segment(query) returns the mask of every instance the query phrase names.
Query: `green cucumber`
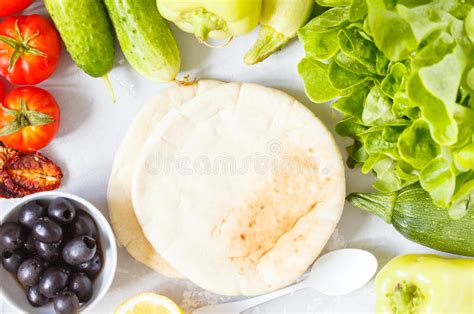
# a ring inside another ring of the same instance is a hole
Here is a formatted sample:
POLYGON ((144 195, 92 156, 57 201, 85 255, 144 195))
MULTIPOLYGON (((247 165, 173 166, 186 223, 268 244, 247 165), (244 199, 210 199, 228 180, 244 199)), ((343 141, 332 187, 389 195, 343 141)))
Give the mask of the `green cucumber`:
POLYGON ((126 58, 135 70, 145 77, 153 81, 166 82, 174 80, 180 69, 180 55, 178 46, 172 32, 160 14, 157 8, 156 0, 104 0, 105 4, 116 32, 117 37, 126 58))
POLYGON ((462 218, 454 220, 449 215, 448 210, 440 208, 434 205, 430 196, 419 184, 414 184, 394 193, 354 193, 348 196, 348 201, 355 206, 383 218, 387 223, 391 223, 395 229, 408 239, 423 245, 437 250, 461 255, 474 257, 474 206, 471 206, 466 215, 462 218))
POLYGON ((96 0, 44 0, 45 6, 56 26, 62 38, 67 50, 78 67, 92 77, 103 77, 113 69, 115 50, 114 41, 111 24, 102 1, 96 0))

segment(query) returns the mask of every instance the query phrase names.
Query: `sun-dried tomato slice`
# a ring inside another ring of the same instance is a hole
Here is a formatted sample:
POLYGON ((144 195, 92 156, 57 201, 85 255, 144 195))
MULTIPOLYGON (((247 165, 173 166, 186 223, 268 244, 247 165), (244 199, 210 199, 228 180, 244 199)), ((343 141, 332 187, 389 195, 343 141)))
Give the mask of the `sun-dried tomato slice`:
POLYGON ((7 159, 3 166, 1 173, 1 178, 6 189, 13 197, 21 197, 39 192, 53 190, 59 187, 63 174, 60 168, 57 166, 50 160, 39 153, 22 153, 20 152, 7 159))
POLYGON ((0 168, 3 168, 4 165, 7 160, 14 156, 18 154, 19 152, 13 149, 2 146, 0 146, 0 168))
MULTIPOLYGON (((8 148, 3 146, 0 146, 0 174, 1 172, 1 168, 2 170, 4 165, 7 161, 7 160, 18 154, 19 152, 13 149, 8 148)), ((4 184, 3 178, 4 177, 0 175, 0 198, 11 198, 15 197, 9 192, 4 184)))

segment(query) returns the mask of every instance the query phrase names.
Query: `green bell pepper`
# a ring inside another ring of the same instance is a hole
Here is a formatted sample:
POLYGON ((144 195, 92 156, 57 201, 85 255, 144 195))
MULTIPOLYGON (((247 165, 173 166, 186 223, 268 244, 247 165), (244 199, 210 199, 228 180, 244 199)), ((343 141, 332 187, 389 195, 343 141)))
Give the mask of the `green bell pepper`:
POLYGON ((410 314, 449 313, 474 313, 474 260, 446 258, 434 255, 404 255, 396 258, 389 262, 378 274, 375 281, 377 296, 376 313, 410 314))
POLYGON ((158 9, 164 18, 174 23, 185 32, 192 33, 201 41, 206 41, 209 37, 215 39, 226 39, 235 36, 242 35, 251 31, 258 25, 260 18, 262 6, 262 0, 209 0, 205 1, 187 0, 157 0, 158 9))

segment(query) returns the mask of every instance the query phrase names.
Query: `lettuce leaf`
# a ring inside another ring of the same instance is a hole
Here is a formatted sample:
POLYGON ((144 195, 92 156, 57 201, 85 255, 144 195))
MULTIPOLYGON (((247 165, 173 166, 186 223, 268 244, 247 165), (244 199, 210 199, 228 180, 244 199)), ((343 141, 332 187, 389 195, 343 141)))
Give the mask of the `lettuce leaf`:
POLYGON ((338 90, 347 90, 365 82, 369 78, 362 74, 358 74, 345 68, 341 66, 334 60, 332 60, 329 65, 328 73, 329 81, 334 88, 338 90))
POLYGON ((378 86, 374 86, 370 91, 365 100, 364 107, 362 115, 362 120, 365 125, 372 126, 376 126, 383 125, 387 122, 396 119, 391 110, 392 106, 391 101, 382 91, 378 86))
POLYGON ((352 22, 356 22, 365 18, 368 12, 366 0, 353 0, 350 7, 349 16, 349 21, 352 22))
POLYGON ((339 96, 332 106, 345 116, 336 126, 336 131, 339 135, 352 138, 354 142, 348 149, 348 167, 360 166, 363 173, 372 172, 376 177, 374 188, 388 193, 419 181, 438 207, 450 208, 450 216, 460 218, 469 206, 474 206, 474 149, 474 46, 474 3, 455 0, 352 0, 320 0, 321 5, 332 7, 312 20, 298 33, 307 55, 298 66, 308 95, 314 101, 326 101, 339 96))
POLYGON ((307 94, 313 102, 320 103, 328 101, 339 95, 339 92, 330 84, 329 80, 328 69, 328 65, 310 58, 305 58, 300 61, 298 68, 298 72, 303 78, 305 82, 305 89, 307 94))
POLYGON ((396 12, 386 8, 384 0, 367 0, 368 10, 367 22, 369 27, 372 31, 373 38, 376 45, 387 57, 390 61, 399 61, 407 58, 411 52, 416 50, 418 46, 418 43, 412 31, 409 23, 396 12))
POLYGON ((350 4, 352 2, 349 0, 316 0, 316 3, 321 6, 326 7, 331 7, 346 6, 350 4))
POLYGON ((443 156, 438 156, 426 165, 420 174, 420 182, 423 188, 428 191, 435 204, 445 208, 449 207, 453 195, 455 190, 456 182, 455 170, 453 168, 452 164, 443 156))
POLYGON ((326 32, 331 30, 340 28, 348 24, 349 12, 348 8, 344 7, 342 8, 333 8, 326 11, 317 17, 313 19, 304 26, 303 29, 312 31, 313 32, 326 32))
POLYGON ((432 160, 440 154, 440 146, 434 142, 430 135, 429 125, 427 123, 424 119, 417 119, 410 127, 406 128, 399 138, 398 143, 398 150, 402 159, 404 161, 415 169, 422 169, 432 160))

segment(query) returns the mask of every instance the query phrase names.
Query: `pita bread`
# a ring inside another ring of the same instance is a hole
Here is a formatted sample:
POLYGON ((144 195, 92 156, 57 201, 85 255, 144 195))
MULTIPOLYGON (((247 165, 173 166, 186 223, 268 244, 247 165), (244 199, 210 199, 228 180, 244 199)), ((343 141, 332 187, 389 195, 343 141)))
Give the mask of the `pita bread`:
POLYGON ((171 109, 182 104, 198 95, 222 83, 215 81, 201 81, 196 84, 185 86, 174 86, 161 92, 146 104, 136 117, 127 132, 116 154, 108 186, 108 204, 111 223, 118 241, 123 244, 132 257, 154 270, 168 277, 182 278, 183 277, 156 252, 145 237, 137 220, 132 206, 131 195, 131 183, 133 170, 137 163, 143 146, 151 131, 171 109))
POLYGON ((275 290, 292 283, 302 275, 318 256, 333 232, 343 210, 345 191, 344 168, 341 155, 332 136, 321 122, 307 108, 283 92, 253 84, 228 83, 217 87, 170 111, 149 137, 146 143, 132 182, 132 199, 136 215, 145 235, 155 249, 179 272, 203 288, 222 295, 256 295, 275 290))

